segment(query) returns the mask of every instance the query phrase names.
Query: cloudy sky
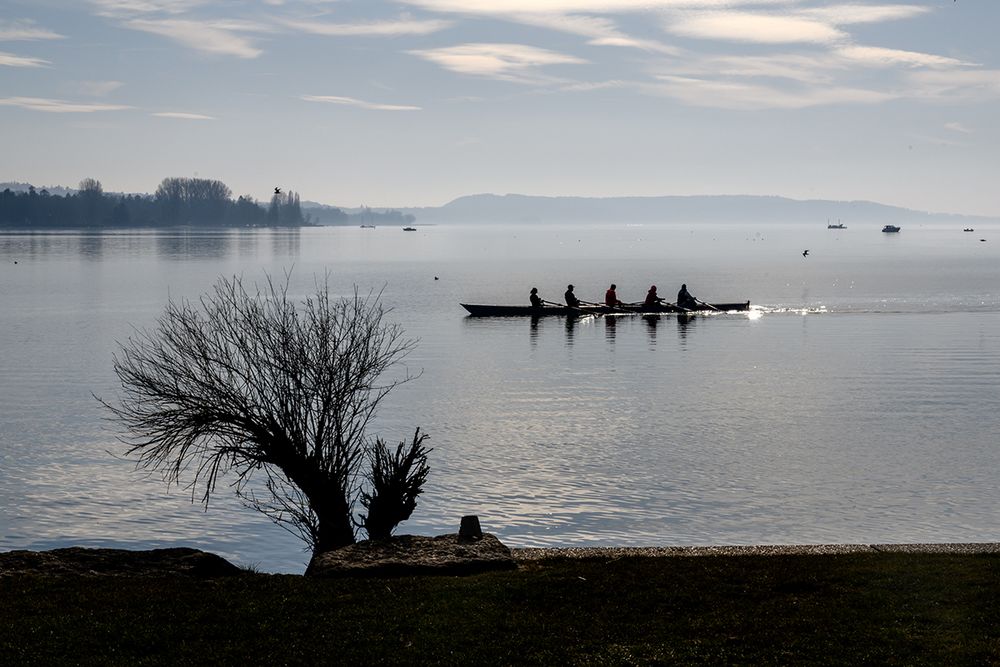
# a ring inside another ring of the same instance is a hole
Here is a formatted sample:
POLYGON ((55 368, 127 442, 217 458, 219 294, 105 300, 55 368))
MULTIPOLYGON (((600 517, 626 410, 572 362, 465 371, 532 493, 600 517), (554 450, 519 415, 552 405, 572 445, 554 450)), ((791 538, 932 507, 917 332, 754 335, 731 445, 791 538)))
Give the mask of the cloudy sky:
POLYGON ((304 199, 347 206, 438 205, 460 195, 483 192, 555 195, 773 194, 797 198, 866 199, 924 210, 1000 215, 1000 45, 1000 3, 996 0, 855 1, 783 0, 0 0, 0 179, 74 186, 84 177, 98 178, 109 191, 151 192, 166 175, 222 179, 236 192, 265 200, 275 185, 299 192, 304 199))

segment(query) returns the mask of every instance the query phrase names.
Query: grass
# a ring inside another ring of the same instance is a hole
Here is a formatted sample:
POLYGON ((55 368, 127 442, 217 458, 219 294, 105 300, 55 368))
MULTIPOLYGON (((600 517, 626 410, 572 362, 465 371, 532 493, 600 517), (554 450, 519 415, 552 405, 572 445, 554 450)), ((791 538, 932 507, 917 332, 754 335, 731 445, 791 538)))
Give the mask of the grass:
POLYGON ((553 560, 522 566, 519 570, 471 576, 317 580, 294 576, 247 573, 223 579, 0 577, 0 664, 234 664, 536 664, 846 664, 1000 664, 1000 557, 994 555, 922 554, 853 554, 820 556, 735 556, 553 560))

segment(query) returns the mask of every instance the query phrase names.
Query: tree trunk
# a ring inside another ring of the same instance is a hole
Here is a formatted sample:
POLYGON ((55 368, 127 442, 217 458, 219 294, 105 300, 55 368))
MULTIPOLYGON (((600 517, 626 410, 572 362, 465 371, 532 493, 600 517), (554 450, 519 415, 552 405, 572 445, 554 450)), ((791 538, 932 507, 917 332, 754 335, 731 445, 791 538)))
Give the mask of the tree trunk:
POLYGON ((339 490, 335 488, 322 489, 318 497, 309 494, 309 499, 318 520, 318 538, 313 548, 313 555, 347 546, 355 543, 354 527, 351 520, 350 509, 339 490))
POLYGON ((313 545, 313 555, 350 545, 355 543, 354 527, 351 518, 351 509, 342 484, 319 471, 313 464, 298 457, 288 456, 282 458, 274 457, 271 462, 280 468, 291 482, 296 485, 307 498, 309 506, 316 516, 318 534, 313 545))

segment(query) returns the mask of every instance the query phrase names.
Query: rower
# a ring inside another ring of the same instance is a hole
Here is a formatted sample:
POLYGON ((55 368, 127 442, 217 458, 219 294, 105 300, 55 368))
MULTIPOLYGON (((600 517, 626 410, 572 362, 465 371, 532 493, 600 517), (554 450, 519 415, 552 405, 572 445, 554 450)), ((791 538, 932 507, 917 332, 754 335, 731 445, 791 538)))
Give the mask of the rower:
POLYGON ((538 291, 536 287, 532 287, 530 293, 530 298, 531 306, 535 308, 541 308, 543 305, 543 301, 538 295, 538 291))
POLYGON ((697 306, 697 301, 687 290, 686 284, 682 284, 681 288, 678 293, 676 302, 677 306, 687 309, 695 309, 697 306))
POLYGON ((579 299, 575 296, 574 291, 574 285, 569 284, 565 293, 564 294, 564 299, 566 306, 573 308, 579 307, 580 303, 579 299))
POLYGON ((623 305, 623 303, 617 298, 616 291, 616 284, 611 284, 609 288, 606 292, 605 299, 605 304, 610 307, 613 307, 623 305))
POLYGON ((644 307, 655 307, 662 303, 665 300, 657 295, 657 287, 653 284, 647 293, 644 303, 644 307))

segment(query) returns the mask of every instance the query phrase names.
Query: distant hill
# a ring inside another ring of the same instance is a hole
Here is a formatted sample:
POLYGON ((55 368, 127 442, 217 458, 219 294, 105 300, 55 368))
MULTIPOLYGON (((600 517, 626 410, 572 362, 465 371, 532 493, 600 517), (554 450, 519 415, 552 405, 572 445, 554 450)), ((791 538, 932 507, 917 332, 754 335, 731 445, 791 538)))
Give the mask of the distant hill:
MULTIPOLYGON (((912 224, 923 222, 951 222, 968 225, 980 222, 1000 222, 1000 218, 921 211, 866 201, 799 200, 776 196, 731 195, 620 197, 559 197, 510 194, 476 194, 457 198, 440 207, 417 207, 393 209, 361 207, 341 207, 310 201, 301 201, 301 211, 312 224, 331 225, 434 223, 644 223, 667 222, 779 222, 815 224, 840 221, 844 223, 912 224)), ((35 187, 37 191, 46 190, 53 195, 64 196, 77 193, 76 189, 59 186, 35 187)), ((0 182, 0 192, 7 188, 15 192, 25 192, 32 186, 28 183, 0 182)))
POLYGON ((841 221, 847 224, 854 222, 891 223, 948 222, 971 223, 979 221, 997 221, 997 218, 919 211, 865 201, 798 200, 775 196, 722 195, 712 196, 609 197, 605 198, 478 194, 458 198, 440 207, 406 208, 400 210, 415 216, 419 223, 560 223, 745 222, 807 222, 811 224, 841 221))

